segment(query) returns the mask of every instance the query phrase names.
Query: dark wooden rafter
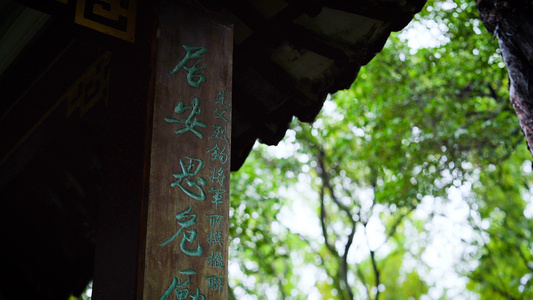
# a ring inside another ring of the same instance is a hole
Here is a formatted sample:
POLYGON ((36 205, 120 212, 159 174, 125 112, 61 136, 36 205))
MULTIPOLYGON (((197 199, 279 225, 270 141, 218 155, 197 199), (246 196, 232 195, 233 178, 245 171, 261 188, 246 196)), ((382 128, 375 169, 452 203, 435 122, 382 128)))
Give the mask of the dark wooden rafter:
POLYGON ((0 133, 4 138, 4 142, 0 148, 0 161, 2 165, 24 140, 51 114, 55 113, 56 109, 61 109, 61 113, 65 113, 67 103, 61 99, 61 94, 71 86, 74 82, 89 66, 101 54, 101 50, 88 47, 79 43, 74 43, 66 46, 65 50, 60 53, 56 63, 48 68, 46 73, 39 78, 41 81, 35 83, 15 101, 14 105, 10 107, 0 120, 3 125, 0 129, 0 133), (47 89, 47 81, 53 81, 57 78, 55 74, 64 74, 66 80, 57 81, 56 89, 47 89), (34 99, 40 99, 37 103, 34 99))
MULTIPOLYGON (((295 111, 280 113, 279 108, 286 107, 286 102, 295 99, 308 103, 317 102, 305 96, 310 91, 300 90, 293 79, 282 69, 270 60, 271 54, 275 47, 279 47, 287 38, 288 32, 283 28, 290 28, 291 21, 302 14, 300 5, 292 4, 287 6, 284 10, 274 17, 268 20, 264 19, 261 14, 257 12, 244 1, 239 1, 233 4, 231 8, 236 17, 240 19, 255 32, 242 44, 236 48, 234 67, 236 80, 235 91, 249 91, 238 95, 234 99, 235 104, 234 109, 242 111, 238 115, 249 116, 246 121, 255 120, 254 124, 247 125, 243 122, 240 127, 238 123, 241 119, 235 118, 236 128, 247 127, 256 134, 245 139, 253 139, 248 143, 248 151, 257 137, 261 141, 268 144, 275 144, 283 137, 295 111), (268 102, 248 101, 257 95, 254 83, 239 84, 238 78, 242 76, 243 82, 247 82, 251 72, 256 74, 252 75, 265 81, 264 85, 270 85, 272 90, 279 90, 280 92, 270 92, 273 96, 278 93, 273 99, 269 97, 268 102), (246 55, 246 53, 254 53, 254 55, 246 55), (277 120, 271 123, 270 119, 277 120), (268 34, 273 32, 280 34, 268 34)), ((238 151, 233 154, 232 169, 242 164, 247 155, 246 149, 240 156, 238 151)), ((239 138, 237 134, 233 138, 239 138)))
POLYGON ((332 0, 323 1, 325 6, 362 15, 387 22, 392 24, 391 30, 395 31, 400 30, 404 27, 411 21, 415 14, 419 12, 425 4, 426 0, 405 1, 401 2, 383 1, 378 1, 358 0, 354 1, 332 0))
POLYGON ((44 28, 37 34, 35 39, 21 52, 12 64, 0 77, 0 92, 2 96, 2 100, 0 103, 0 110, 4 115, 30 85, 38 80, 41 75, 57 61, 67 48, 71 42, 70 36, 72 31, 70 27, 66 24, 64 19, 56 17, 52 17, 44 26, 44 28))
POLYGON ((75 1, 71 1, 67 4, 61 3, 60 1, 52 0, 44 0, 40 1, 30 0, 12 0, 23 5, 42 12, 49 14, 53 16, 59 16, 63 15, 68 14, 72 17, 75 6, 75 1))
POLYGON ((412 1, 408 3, 394 3, 357 1, 357 4, 340 1, 278 1, 278 12, 267 14, 257 11, 258 4, 250 0, 229 1, 228 9, 238 22, 249 31, 248 36, 236 45, 235 54, 235 78, 234 103, 235 129, 233 138, 237 140, 243 149, 234 149, 232 160, 232 170, 238 169, 243 162, 255 140, 271 145, 277 144, 283 137, 294 115, 304 122, 312 122, 319 112, 328 93, 349 87, 357 75, 360 67, 368 62, 381 50, 391 31, 402 28, 421 8, 425 1, 412 1), (350 31, 328 35, 328 30, 336 30, 335 27, 321 31, 322 22, 329 16, 333 17, 328 23, 335 22, 335 17, 342 19, 348 24, 361 24, 365 27, 353 36, 349 35, 350 31), (303 68, 322 68, 323 72, 307 74, 303 68), (306 65, 305 60, 314 57, 313 61, 306 65), (299 73, 295 72, 295 68, 300 68, 299 73))

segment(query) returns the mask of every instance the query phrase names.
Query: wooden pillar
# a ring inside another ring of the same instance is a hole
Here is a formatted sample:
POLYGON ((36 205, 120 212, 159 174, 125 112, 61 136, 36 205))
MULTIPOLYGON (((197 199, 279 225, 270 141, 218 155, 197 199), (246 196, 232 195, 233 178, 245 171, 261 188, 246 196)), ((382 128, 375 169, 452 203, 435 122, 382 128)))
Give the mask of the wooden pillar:
POLYGON ((233 28, 201 15, 196 15, 186 7, 163 0, 160 9, 157 45, 157 53, 150 162, 150 171, 147 177, 149 189, 146 219, 145 248, 140 261, 145 263, 139 278, 139 299, 227 299, 227 284, 230 156, 231 120, 231 93, 233 28))

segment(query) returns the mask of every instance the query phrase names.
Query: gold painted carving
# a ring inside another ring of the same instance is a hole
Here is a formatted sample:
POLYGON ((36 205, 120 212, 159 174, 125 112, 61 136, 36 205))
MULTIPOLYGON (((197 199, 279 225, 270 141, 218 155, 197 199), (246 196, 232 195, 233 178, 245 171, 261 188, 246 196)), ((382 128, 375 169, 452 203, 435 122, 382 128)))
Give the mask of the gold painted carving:
POLYGON ((75 23, 127 41, 134 42, 135 36, 136 10, 137 0, 122 1, 118 0, 77 0, 76 7, 75 23))
POLYGON ((110 75, 110 68, 111 52, 104 52, 78 79, 34 124, 15 144, 0 160, 0 166, 4 164, 9 158, 46 119, 56 111, 56 109, 66 102, 66 117, 70 116, 78 107, 80 111, 80 117, 84 114, 99 101, 103 100, 107 106, 110 75))
POLYGON ((70 116, 75 110, 79 108, 80 116, 82 116, 92 107, 98 102, 103 101, 107 104, 110 74, 110 66, 111 54, 105 51, 84 73, 65 93, 60 100, 61 102, 66 101, 66 117, 70 116))

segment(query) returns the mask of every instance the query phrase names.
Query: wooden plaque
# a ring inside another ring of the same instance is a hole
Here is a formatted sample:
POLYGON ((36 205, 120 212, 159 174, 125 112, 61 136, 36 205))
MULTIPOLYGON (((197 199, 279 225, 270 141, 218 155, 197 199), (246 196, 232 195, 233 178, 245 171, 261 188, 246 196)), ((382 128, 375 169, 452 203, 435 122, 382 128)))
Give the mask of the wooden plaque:
POLYGON ((144 268, 141 285, 143 299, 227 299, 228 236, 231 120, 231 92, 233 28, 206 18, 188 13, 184 7, 162 1, 159 21, 151 154, 144 268))

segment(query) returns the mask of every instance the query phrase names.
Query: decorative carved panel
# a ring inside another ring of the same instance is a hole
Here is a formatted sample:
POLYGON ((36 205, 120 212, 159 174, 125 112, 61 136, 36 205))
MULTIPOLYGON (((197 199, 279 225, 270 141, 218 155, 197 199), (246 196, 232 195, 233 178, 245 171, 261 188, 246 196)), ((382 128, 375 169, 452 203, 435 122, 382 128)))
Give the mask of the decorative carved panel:
POLYGON ((66 116, 70 116, 78 108, 81 117, 84 114, 99 101, 104 101, 107 106, 108 92, 108 88, 110 76, 110 66, 111 54, 105 51, 85 72, 68 90, 61 98, 60 102, 66 102, 66 116))
MULTIPOLYGON (((75 23, 127 41, 134 42, 135 36, 136 12, 137 0, 77 0, 76 5, 75 23)), ((65 3, 65 0, 59 2, 65 3)))

